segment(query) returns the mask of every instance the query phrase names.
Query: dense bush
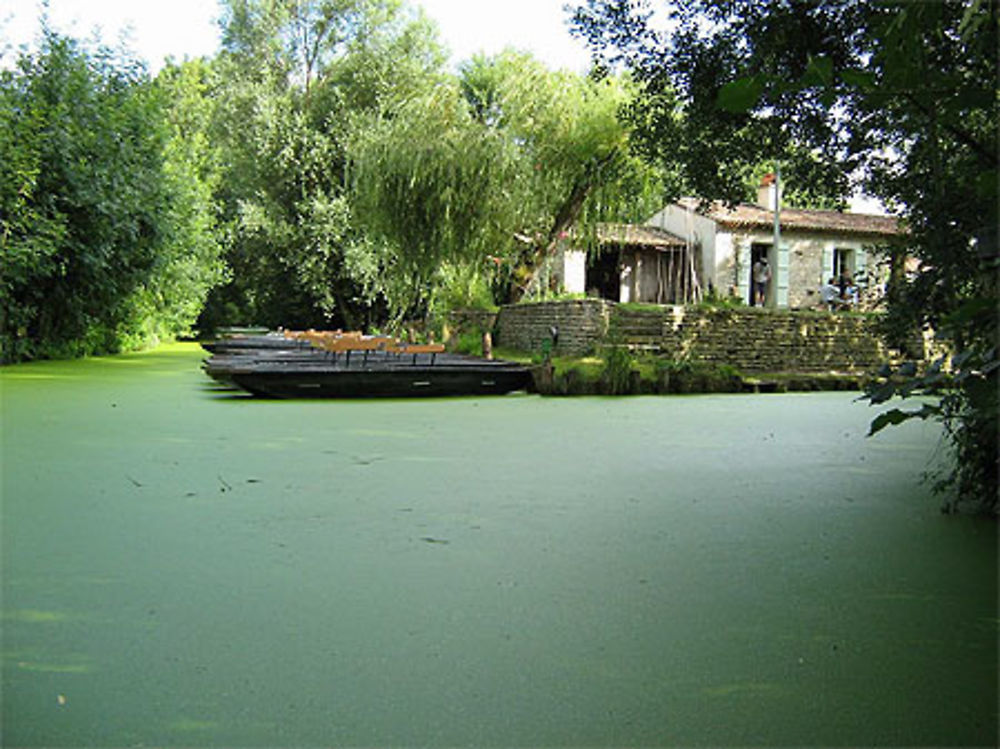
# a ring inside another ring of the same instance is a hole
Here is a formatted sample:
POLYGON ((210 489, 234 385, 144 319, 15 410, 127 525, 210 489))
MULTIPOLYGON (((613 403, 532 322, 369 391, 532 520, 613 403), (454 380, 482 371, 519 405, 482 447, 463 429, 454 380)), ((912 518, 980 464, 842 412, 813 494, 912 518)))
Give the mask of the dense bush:
POLYGON ((3 265, 0 279, 3 313, 0 329, 4 362, 42 356, 70 356, 113 351, 142 344, 152 338, 184 332, 195 318, 218 269, 210 215, 205 209, 198 178, 179 160, 171 161, 171 147, 179 154, 163 89, 152 84, 142 67, 106 49, 90 52, 75 41, 46 31, 38 53, 20 55, 16 68, 0 72, 0 249, 3 265))
POLYGON ((536 381, 539 391, 551 395, 630 395, 740 392, 744 390, 743 378, 737 369, 726 365, 685 361, 677 361, 654 356, 636 356, 624 346, 608 346, 602 353, 601 358, 593 357, 575 358, 567 357, 551 359, 546 365, 535 361, 536 367, 543 369, 536 381))
POLYGON ((602 385, 605 392, 610 395, 626 394, 633 391, 633 374, 635 362, 634 358, 626 346, 612 345, 606 348, 604 354, 604 370, 602 374, 602 385))
POLYGON ((482 354, 483 346, 483 331, 477 326, 472 326, 457 334, 449 343, 449 349, 457 353, 477 356, 482 354))
POLYGON ((731 366, 688 361, 658 360, 656 364, 657 379, 660 393, 694 393, 739 392, 743 386, 739 372, 731 366))

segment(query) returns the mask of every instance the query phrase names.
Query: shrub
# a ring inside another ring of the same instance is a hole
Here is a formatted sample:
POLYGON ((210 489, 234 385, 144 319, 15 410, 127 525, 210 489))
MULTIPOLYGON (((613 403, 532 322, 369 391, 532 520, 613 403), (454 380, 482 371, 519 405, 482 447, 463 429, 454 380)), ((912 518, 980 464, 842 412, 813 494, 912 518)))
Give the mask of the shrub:
POLYGON ((460 332, 450 343, 450 347, 455 353, 479 356, 482 354, 482 343, 483 331, 477 326, 473 326, 460 332))
POLYGON ((632 376, 635 359, 625 346, 611 345, 604 350, 604 370, 602 374, 602 382, 605 393, 613 395, 632 393, 633 388, 632 376))
POLYGON ((742 387, 742 379, 739 371, 729 365, 664 359, 657 362, 657 370, 661 393, 694 393, 739 392, 742 387))

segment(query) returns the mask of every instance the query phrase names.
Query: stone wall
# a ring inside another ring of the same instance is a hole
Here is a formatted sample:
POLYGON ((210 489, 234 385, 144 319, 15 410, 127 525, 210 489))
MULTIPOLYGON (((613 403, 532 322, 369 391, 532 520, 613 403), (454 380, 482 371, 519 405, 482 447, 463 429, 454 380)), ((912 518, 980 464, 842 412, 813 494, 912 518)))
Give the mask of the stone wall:
POLYGON ((580 299, 574 300, 509 305, 502 307, 497 319, 494 340, 496 345, 525 351, 536 352, 541 350, 544 342, 551 340, 551 328, 558 328, 559 333, 557 350, 559 354, 580 355, 592 350, 607 337, 611 310, 616 306, 613 302, 601 299, 580 299))
POLYGON ((863 372, 893 358, 894 353, 884 346, 874 331, 875 317, 816 311, 745 308, 709 308, 674 306, 629 306, 596 299, 505 306, 497 318, 496 337, 498 345, 528 351, 540 351, 544 342, 550 339, 550 327, 559 327, 558 353, 576 355, 591 352, 603 344, 614 343, 673 359, 732 365, 744 373, 779 372, 863 372))
POLYGON ((790 243, 789 270, 789 305, 793 307, 808 308, 818 308, 820 304, 819 289, 825 280, 823 264, 825 241, 821 238, 807 236, 790 243))
POLYGON ((450 311, 447 315, 447 325, 454 332, 464 332, 475 328, 481 331, 492 331, 495 327, 498 313, 490 310, 470 309, 457 309, 450 311))
MULTIPOLYGON (((833 273, 834 250, 839 248, 865 254, 863 268, 857 276, 861 281, 862 309, 874 309, 881 301, 881 291, 888 278, 887 260, 883 253, 875 251, 879 238, 873 235, 839 236, 826 233, 799 231, 788 231, 782 234, 782 244, 788 247, 787 307, 794 309, 820 309, 819 289, 833 273)), ((773 235, 770 231, 750 230, 733 234, 721 231, 716 241, 731 237, 732 253, 718 255, 715 281, 716 291, 721 294, 733 294, 734 286, 742 288, 735 293, 746 304, 749 300, 749 261, 752 245, 757 244, 769 247, 773 244, 773 235)))
POLYGON ((857 372, 869 370, 892 358, 892 353, 880 341, 873 328, 874 319, 866 316, 807 311, 744 309, 706 309, 677 307, 664 315, 661 352, 672 358, 731 365, 746 373, 773 372, 857 372))

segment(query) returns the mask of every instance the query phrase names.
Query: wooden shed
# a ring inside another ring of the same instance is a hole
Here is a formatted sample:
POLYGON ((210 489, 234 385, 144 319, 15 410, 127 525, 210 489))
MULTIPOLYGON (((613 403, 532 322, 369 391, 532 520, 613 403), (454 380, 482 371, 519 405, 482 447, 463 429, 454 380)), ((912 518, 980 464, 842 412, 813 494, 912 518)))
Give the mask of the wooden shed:
POLYGON ((641 302, 661 304, 684 304, 698 301, 701 297, 701 288, 698 280, 697 255, 693 247, 682 238, 662 229, 654 227, 626 224, 604 224, 598 228, 598 253, 588 264, 586 272, 586 290, 591 295, 623 302, 641 302))

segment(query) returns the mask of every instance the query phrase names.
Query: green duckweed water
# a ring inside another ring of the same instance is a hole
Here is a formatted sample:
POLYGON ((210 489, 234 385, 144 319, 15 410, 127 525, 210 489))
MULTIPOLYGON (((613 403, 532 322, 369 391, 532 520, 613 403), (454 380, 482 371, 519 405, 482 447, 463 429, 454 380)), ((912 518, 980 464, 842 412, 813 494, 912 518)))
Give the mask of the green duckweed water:
POLYGON ((944 517, 919 475, 939 450, 936 427, 915 422, 865 440, 870 411, 847 394, 547 399, 522 394, 502 398, 360 402, 259 402, 214 391, 198 368, 199 350, 182 344, 139 355, 5 368, 2 377, 2 729, 4 746, 609 745, 987 745, 997 738, 997 524, 969 517, 944 517))

